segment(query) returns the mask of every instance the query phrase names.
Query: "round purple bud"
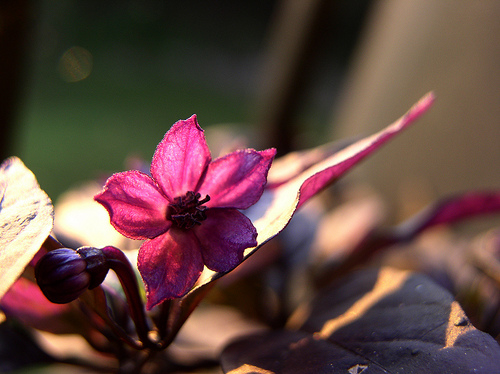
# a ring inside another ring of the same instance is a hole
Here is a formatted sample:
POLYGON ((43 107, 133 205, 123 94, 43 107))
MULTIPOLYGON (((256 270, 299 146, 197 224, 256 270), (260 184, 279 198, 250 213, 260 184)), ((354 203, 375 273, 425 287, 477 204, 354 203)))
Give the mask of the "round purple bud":
POLYGON ((51 302, 60 304, 69 303, 77 298, 88 289, 97 287, 104 279, 109 269, 106 258, 102 252, 95 248, 83 247, 77 251, 67 248, 60 248, 46 253, 38 262, 35 267, 35 277, 40 288, 43 293, 51 302))

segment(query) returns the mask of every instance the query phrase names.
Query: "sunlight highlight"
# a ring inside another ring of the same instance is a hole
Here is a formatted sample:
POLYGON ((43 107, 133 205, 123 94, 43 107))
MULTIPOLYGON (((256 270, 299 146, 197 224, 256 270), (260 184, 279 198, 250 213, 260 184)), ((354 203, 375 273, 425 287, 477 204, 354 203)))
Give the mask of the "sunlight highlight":
POLYGON ((337 318, 327 321, 319 332, 315 334, 315 338, 322 339, 327 339, 336 331, 341 328, 350 324, 357 319, 362 318, 365 313, 383 298, 399 290, 406 280, 408 279, 409 273, 405 272, 395 271, 389 268, 385 268, 380 271, 375 287, 363 297, 353 304, 347 311, 337 318))
POLYGON ((464 333, 468 330, 474 330, 474 328, 458 303, 455 301, 451 303, 451 308, 449 316, 448 324, 446 329, 445 344, 442 349, 453 347, 456 343, 459 338, 464 338, 464 333))
POLYGON ((247 364, 245 364, 241 366, 228 372, 227 374, 245 374, 249 373, 262 374, 275 374, 274 372, 251 365, 247 364))

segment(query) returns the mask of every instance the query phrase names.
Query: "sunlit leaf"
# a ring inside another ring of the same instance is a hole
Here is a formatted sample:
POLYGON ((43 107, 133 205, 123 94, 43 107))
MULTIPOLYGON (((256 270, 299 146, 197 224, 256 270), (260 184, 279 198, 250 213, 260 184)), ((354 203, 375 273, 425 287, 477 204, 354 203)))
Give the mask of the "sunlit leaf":
MULTIPOLYGON (((371 136, 362 139, 306 169, 293 178, 275 188, 267 188, 258 203, 245 212, 251 219, 258 232, 258 246, 246 250, 245 259, 262 245, 282 231, 287 225, 295 212, 299 207, 316 194, 337 180, 365 158, 378 149, 394 136, 406 128, 431 107, 435 97, 430 93, 424 97, 417 103, 403 116, 395 122, 381 131, 371 136)), ((223 273, 217 273, 210 280, 220 277, 223 273)))
POLYGON ((222 367, 226 373, 243 373, 258 372, 255 368, 274 373, 360 373, 365 370, 370 373, 492 373, 498 370, 500 347, 491 336, 474 328, 461 308, 449 293, 424 276, 387 268, 354 273, 342 283, 334 285, 318 297, 308 308, 295 316, 296 331, 279 331, 256 335, 239 340, 228 346, 222 355, 222 367), (253 367, 252 371, 244 368, 253 367))
POLYGON ((16 280, 47 238, 53 225, 53 209, 51 201, 44 191, 40 188, 32 172, 17 158, 13 157, 3 162, 0 167, 0 281, 0 299, 16 280))
MULTIPOLYGON (((280 176, 273 177, 275 187, 267 188, 258 203, 244 212, 252 221, 258 232, 258 245, 245 251, 244 259, 246 259, 264 244, 277 235, 287 226, 295 212, 299 207, 316 194, 337 180, 365 158, 378 149, 393 137, 406 128, 429 109, 434 101, 434 93, 429 93, 413 106, 408 112, 395 122, 379 132, 358 141, 329 156, 326 150, 324 154, 325 158, 318 157, 313 149, 312 156, 304 163, 296 164, 296 158, 291 159, 291 167, 299 173, 293 177, 287 173, 280 176), (320 159, 322 160, 311 165, 312 160, 316 161, 320 159)), ((181 301, 183 312, 170 332, 173 336, 195 305, 201 300, 200 296, 208 292, 207 285, 226 273, 213 273, 206 277, 189 293, 181 301)), ((285 169, 284 165, 277 160, 280 170, 285 169)), ((270 171, 272 176, 273 165, 270 171)), ((325 150, 329 149, 321 147, 325 150)))
MULTIPOLYGON (((373 135, 360 140, 310 167, 285 183, 276 188, 267 189, 262 198, 252 209, 249 214, 259 234, 258 241, 260 245, 277 235, 288 223, 296 209, 317 193, 333 183, 366 157, 378 149, 385 143, 412 123, 430 107, 434 99, 433 95, 429 94, 422 99, 406 114, 394 123, 381 131, 373 135)), ((249 249, 246 254, 247 256, 256 249, 249 249)))

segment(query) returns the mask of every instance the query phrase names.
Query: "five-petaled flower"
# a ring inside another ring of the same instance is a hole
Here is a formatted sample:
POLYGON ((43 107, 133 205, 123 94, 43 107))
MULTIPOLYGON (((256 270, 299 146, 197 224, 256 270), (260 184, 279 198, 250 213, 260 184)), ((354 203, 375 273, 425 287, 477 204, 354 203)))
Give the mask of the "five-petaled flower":
POLYGON ((147 305, 149 309, 167 299, 183 296, 192 288, 205 266, 217 272, 225 272, 233 269, 243 260, 244 249, 256 246, 257 231, 248 217, 239 211, 246 209, 257 202, 263 193, 268 171, 276 152, 272 149, 257 151, 250 149, 237 151, 212 161, 203 132, 194 115, 188 119, 176 122, 158 145, 151 164, 151 176, 139 171, 128 171, 115 174, 108 179, 102 191, 94 198, 108 210, 112 225, 122 234, 133 239, 146 239, 139 250, 138 267, 145 284, 148 297, 147 305))

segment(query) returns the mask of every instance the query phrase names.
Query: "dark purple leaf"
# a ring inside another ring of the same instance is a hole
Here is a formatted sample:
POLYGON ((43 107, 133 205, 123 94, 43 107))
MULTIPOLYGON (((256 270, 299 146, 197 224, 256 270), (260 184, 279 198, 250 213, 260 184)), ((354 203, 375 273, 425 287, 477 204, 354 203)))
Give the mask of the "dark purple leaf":
POLYGON ((334 285, 315 299, 309 307, 292 317, 291 325, 295 325, 298 331, 277 331, 244 338, 228 346, 222 355, 222 366, 225 372, 249 373, 253 372, 334 373, 361 373, 364 369, 368 373, 490 373, 497 372, 500 359, 500 346, 491 336, 474 328, 458 304, 449 293, 424 276, 394 269, 385 268, 380 270, 373 270, 354 273, 342 283, 334 285))
POLYGON ((375 229, 367 233, 365 237, 350 252, 341 263, 335 263, 331 266, 327 265, 323 271, 325 275, 318 277, 322 279, 319 283, 327 283, 347 273, 360 264, 368 259, 375 253, 395 244, 408 242, 424 231, 435 226, 445 224, 452 224, 462 220, 500 212, 500 191, 479 191, 477 192, 469 192, 440 200, 404 222, 390 229, 383 230, 375 229))
POLYGON ((395 228, 394 236, 400 241, 412 239, 418 234, 428 228, 442 224, 451 224, 464 219, 471 218, 476 216, 500 212, 500 191, 474 191, 441 200, 426 209, 419 214, 395 228))
POLYGON ((13 157, 3 162, 0 167, 0 290, 0 299, 16 280, 40 248, 50 233, 53 223, 53 208, 50 199, 39 186, 32 172, 17 158, 13 157))

